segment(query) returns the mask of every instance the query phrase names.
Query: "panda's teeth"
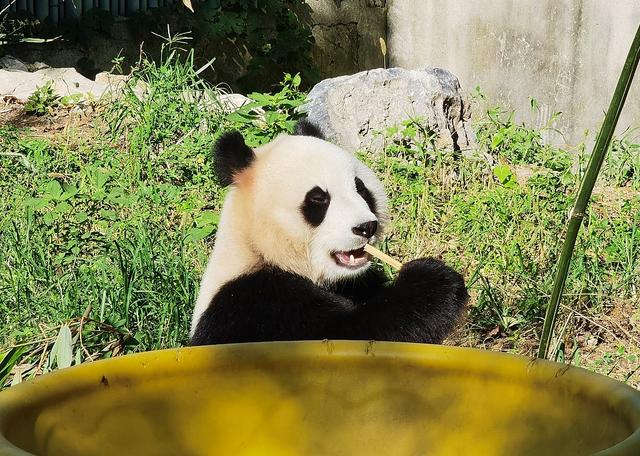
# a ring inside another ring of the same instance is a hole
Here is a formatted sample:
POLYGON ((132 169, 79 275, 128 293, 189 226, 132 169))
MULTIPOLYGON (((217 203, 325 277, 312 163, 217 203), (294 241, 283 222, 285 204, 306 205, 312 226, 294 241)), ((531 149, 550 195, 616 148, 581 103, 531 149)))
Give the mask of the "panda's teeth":
POLYGON ((353 254, 351 254, 350 257, 350 263, 351 265, 355 265, 355 259, 353 254))

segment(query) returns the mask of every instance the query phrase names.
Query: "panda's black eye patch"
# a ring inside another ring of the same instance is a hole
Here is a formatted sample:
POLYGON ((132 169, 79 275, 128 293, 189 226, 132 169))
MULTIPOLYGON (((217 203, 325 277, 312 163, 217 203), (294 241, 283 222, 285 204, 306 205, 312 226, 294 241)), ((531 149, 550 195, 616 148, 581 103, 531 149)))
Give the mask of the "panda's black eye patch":
POLYGON ((331 200, 329 193, 316 186, 307 192, 305 199, 301 207, 301 211, 306 221, 311 225, 315 227, 319 226, 324 219, 331 200))
POLYGON ((372 194, 359 177, 355 177, 355 184, 357 193, 364 199, 368 206, 371 211, 375 214, 377 208, 375 199, 372 194))

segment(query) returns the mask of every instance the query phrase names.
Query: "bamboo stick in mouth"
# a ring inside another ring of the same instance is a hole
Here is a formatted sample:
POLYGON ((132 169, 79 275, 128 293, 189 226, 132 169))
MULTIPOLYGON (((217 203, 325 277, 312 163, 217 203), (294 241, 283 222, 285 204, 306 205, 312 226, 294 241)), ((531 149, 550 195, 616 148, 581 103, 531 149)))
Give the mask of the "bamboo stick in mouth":
POLYGON ((395 269, 400 270, 403 264, 386 254, 369 244, 364 245, 364 251, 375 257, 380 260, 386 263, 395 269))

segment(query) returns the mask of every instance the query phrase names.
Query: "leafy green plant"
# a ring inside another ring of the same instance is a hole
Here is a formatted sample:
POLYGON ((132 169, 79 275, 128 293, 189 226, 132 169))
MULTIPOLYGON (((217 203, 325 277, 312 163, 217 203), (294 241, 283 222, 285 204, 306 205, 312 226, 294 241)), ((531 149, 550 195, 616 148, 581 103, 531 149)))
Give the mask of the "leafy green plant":
POLYGON ((508 165, 497 165, 493 170, 493 172, 498 181, 507 188, 513 188, 517 186, 517 182, 515 176, 511 170, 508 165))
POLYGON ((3 330, 0 346, 5 347, 8 341, 41 340, 43 328, 32 324, 52 325, 46 342, 30 346, 26 356, 33 368, 25 376, 68 365, 70 344, 75 363, 130 351, 174 346, 185 342, 191 306, 207 250, 202 240, 215 231, 218 190, 205 167, 198 168, 197 184, 168 182, 166 175, 140 180, 136 168, 141 156, 131 152, 112 148, 99 137, 91 139, 92 144, 78 144, 74 147, 20 137, 14 147, 26 156, 36 171, 26 167, 18 160, 4 158, 0 171, 0 193, 4 194, 0 207, 7 216, 0 221, 0 262, 0 320, 3 330), (54 345, 61 323, 70 321, 71 339, 63 331, 58 344, 54 345), (77 318, 91 308, 80 329, 77 318), (199 236, 192 232, 191 226, 208 230, 199 236), (36 368, 40 356, 46 356, 48 363, 36 368))
POLYGON ((640 189, 640 145, 634 142, 632 138, 634 132, 629 132, 628 134, 619 139, 614 139, 611 144, 602 172, 604 178, 615 185, 620 186, 628 185, 635 189, 640 189))
POLYGON ((273 94, 255 92, 248 95, 252 102, 229 114, 226 118, 230 128, 234 128, 242 131, 248 144, 252 146, 258 146, 267 143, 281 133, 292 133, 297 121, 304 115, 297 110, 305 101, 306 95, 300 91, 301 78, 299 74, 293 75, 285 74, 284 79, 280 86, 280 90, 273 94))
POLYGON ((626 347, 622 345, 618 345, 614 350, 605 352, 602 356, 595 359, 590 367, 592 367, 598 372, 600 372, 606 375, 610 375, 614 370, 622 368, 624 371, 624 376, 623 381, 626 383, 632 375, 636 373, 640 369, 640 365, 638 363, 638 355, 633 353, 628 353, 626 347), (624 369, 625 366, 636 366, 630 369, 628 368, 624 369))
POLYGON ((53 85, 53 81, 49 81, 43 86, 38 87, 28 99, 24 106, 25 113, 42 116, 48 113, 54 108, 57 107, 60 101, 60 96, 56 94, 53 85))
POLYGON ((425 156, 421 158, 426 160, 434 157, 439 154, 434 154, 436 147, 437 133, 430 129, 424 119, 420 118, 412 118, 404 121, 399 124, 388 127, 384 131, 374 133, 377 135, 382 135, 385 143, 387 150, 395 150, 401 154, 405 154, 407 150, 417 153, 425 152, 432 157, 425 156))
MULTIPOLYGON (((476 127, 478 143, 484 149, 495 157, 501 157, 513 164, 528 164, 541 166, 556 171, 566 171, 572 166, 572 158, 567 152, 555 147, 545 144, 542 137, 542 130, 533 129, 515 122, 515 112, 507 111, 499 107, 494 107, 487 110, 485 119, 477 123, 476 127)), ((561 115, 556 112, 548 122, 549 126, 561 115)))

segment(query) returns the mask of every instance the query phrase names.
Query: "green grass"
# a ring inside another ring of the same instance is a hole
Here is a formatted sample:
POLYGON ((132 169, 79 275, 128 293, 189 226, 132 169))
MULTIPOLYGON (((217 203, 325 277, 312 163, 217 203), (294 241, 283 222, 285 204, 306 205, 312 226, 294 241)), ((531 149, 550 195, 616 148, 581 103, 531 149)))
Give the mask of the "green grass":
MULTIPOLYGON (((416 121, 409 121, 399 128, 392 129, 384 154, 365 158, 383 179, 389 194, 394 223, 386 248, 406 259, 424 255, 442 255, 449 263, 465 271, 474 298, 468 326, 481 334, 493 329, 516 338, 525 331, 532 331, 537 336, 541 319, 550 294, 553 275, 569 211, 580 175, 580 170, 572 171, 572 159, 567 152, 542 144, 540 132, 513 124, 513 115, 493 109, 475 125, 480 146, 478 159, 462 157, 459 153, 434 149, 432 134, 416 127, 416 121), (517 178, 517 169, 527 170, 527 180, 517 178), (482 156, 492 156, 496 164, 489 164, 482 156)), ((603 181, 609 176, 608 191, 596 197, 578 243, 567 286, 565 305, 592 313, 600 313, 621 301, 637 299, 640 265, 640 194, 629 188, 616 188, 620 181, 609 163, 603 181)))
MULTIPOLYGON (((160 64, 142 58, 121 98, 93 107, 92 125, 79 124, 45 136, 30 128, 0 127, 0 324, 0 353, 18 345, 7 357, 0 356, 0 381, 16 381, 65 365, 137 351, 174 347, 186 343, 191 310, 210 247, 214 239, 223 192, 212 175, 210 149, 218 133, 229 128, 240 128, 253 146, 264 143, 282 131, 292 131, 303 96, 298 76, 286 76, 279 93, 251 95, 254 103, 231 115, 217 102, 220 90, 203 82, 193 64, 193 54, 175 53, 169 44, 160 64), (10 364, 24 367, 20 376, 6 375, 10 364)), ((404 260, 427 255, 441 256, 465 274, 473 296, 468 323, 457 342, 479 346, 489 336, 507 341, 503 348, 529 354, 537 338, 569 210, 585 158, 544 144, 540 132, 515 123, 511 114, 494 108, 477 118, 478 154, 472 155, 437 148, 434 134, 415 119, 385 131, 385 152, 377 155, 362 154, 364 159, 380 175, 391 198, 392 226, 383 243, 386 250, 404 260)), ((623 303, 637 302, 640 272, 640 239, 639 148, 629 134, 613 144, 612 155, 577 246, 563 304, 590 316, 598 316, 623 303)), ((634 350, 616 351, 591 367, 603 371, 615 360, 631 361, 634 350)), ((567 331, 557 352, 570 358, 573 333, 567 331)))
POLYGON ((6 216, 0 223, 0 242, 3 268, 0 272, 0 313, 3 317, 3 336, 8 343, 36 336, 39 331, 34 322, 54 323, 81 315, 88 306, 104 321, 133 334, 142 334, 139 340, 143 349, 164 347, 185 341, 184 327, 197 281, 192 272, 205 259, 206 251, 198 235, 196 219, 207 206, 216 208, 219 190, 206 176, 208 146, 199 141, 187 141, 182 151, 174 150, 174 159, 185 158, 177 169, 161 155, 155 160, 144 161, 130 149, 118 149, 96 137, 79 144, 69 137, 50 142, 25 136, 18 141, 16 152, 24 154, 33 170, 17 159, 4 160, 0 171, 3 197, 0 208, 6 216), (152 170, 153 177, 143 171, 152 170))
POLYGON ((126 352, 159 349, 186 344, 193 303, 215 231, 224 190, 217 185, 211 170, 211 147, 220 131, 234 127, 243 131, 253 145, 264 143, 282 131, 291 131, 299 115, 293 111, 305 98, 298 88, 300 76, 286 76, 280 91, 274 94, 251 94, 255 101, 240 111, 230 115, 219 101, 220 90, 203 81, 193 66, 193 54, 176 52, 175 40, 164 49, 165 57, 158 63, 143 57, 122 92, 122 96, 96 106, 91 124, 67 128, 60 133, 43 137, 35 131, 8 126, 0 128, 0 210, 4 214, 0 222, 0 353, 13 345, 22 346, 20 356, 11 356, 12 362, 31 365, 23 374, 25 378, 61 366, 54 343, 70 330, 72 335, 64 340, 75 364, 126 352))

